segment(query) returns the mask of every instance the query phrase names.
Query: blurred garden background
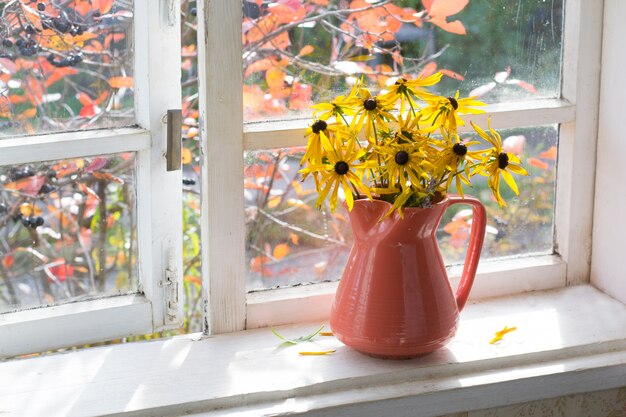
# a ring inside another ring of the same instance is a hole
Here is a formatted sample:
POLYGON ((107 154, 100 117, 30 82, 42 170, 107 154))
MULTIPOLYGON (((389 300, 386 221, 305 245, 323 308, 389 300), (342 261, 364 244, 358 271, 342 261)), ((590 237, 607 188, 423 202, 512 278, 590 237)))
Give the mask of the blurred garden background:
MULTIPOLYGON (((462 97, 475 96, 489 104, 559 97, 563 0, 395 0, 391 1, 343 0, 243 0, 242 43, 244 115, 247 123, 303 118, 310 120, 310 105, 345 93, 360 76, 377 93, 399 77, 414 78, 442 71, 445 77, 434 92, 452 97, 458 89, 462 97)), ((0 167, 0 314, 27 308, 140 291, 137 269, 136 212, 136 161, 133 153, 0 167)), ((132 0, 15 0, 0 2, 0 139, 33 134, 129 126, 134 125, 132 0)), ((302 147, 244 152, 244 180, 248 285, 250 291, 338 280, 351 245, 351 234, 345 211, 314 208, 315 188, 310 179, 303 181, 298 173, 302 147)), ((520 197, 506 196, 508 208, 499 208, 484 180, 467 192, 488 203, 489 225, 482 259, 553 252, 554 193, 559 125, 500 130, 506 150, 519 155, 531 176, 519 179, 520 197)), ((185 324, 181 329, 142 337, 147 338, 202 330, 200 211, 200 157, 198 117, 197 2, 182 0, 183 180, 185 324)), ((448 211, 437 234, 446 264, 462 263, 471 223, 471 211, 461 208, 448 211)))

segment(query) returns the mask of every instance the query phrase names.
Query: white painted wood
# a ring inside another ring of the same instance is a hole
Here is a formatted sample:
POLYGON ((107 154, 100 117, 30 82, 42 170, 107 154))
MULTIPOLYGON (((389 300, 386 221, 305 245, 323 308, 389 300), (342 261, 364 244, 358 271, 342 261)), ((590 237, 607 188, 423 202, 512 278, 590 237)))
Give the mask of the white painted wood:
MULTIPOLYGON (((141 296, 115 297, 0 315, 0 356, 15 355, 83 344, 125 336, 142 334, 181 324, 183 304, 178 305, 178 314, 168 318, 165 314, 166 306, 163 297, 163 288, 158 287, 167 266, 182 271, 182 190, 180 172, 165 172, 166 127, 161 120, 167 109, 180 108, 180 23, 163 17, 164 1, 135 0, 134 4, 135 96, 136 121, 142 128, 134 128, 62 133, 0 140, 0 162, 10 164, 132 151, 137 151, 137 188, 138 258, 141 296)), ((178 11, 180 6, 177 0, 167 4, 178 11)), ((179 299, 182 299, 182 280, 179 276, 179 299)))
POLYGON ((242 12, 241 1, 208 1, 198 3, 198 20, 200 120, 203 153, 202 166, 202 269, 208 318, 206 330, 212 333, 219 333, 243 330, 245 323, 245 241, 243 171, 243 120, 241 28, 242 12))
MULTIPOLYGON (((519 258, 502 259, 480 262, 474 284, 470 294, 470 300, 476 300, 526 292, 565 287, 566 264, 558 255, 548 255, 519 258)), ((337 285, 336 283, 324 283, 298 287, 278 289, 249 293, 247 297, 247 329, 263 327, 317 321, 328 321, 337 285)), ((457 288, 461 277, 462 266, 452 266, 448 271, 452 288, 457 288)))
POLYGON ((618 0, 605 0, 604 29, 602 63, 602 85, 600 103, 600 117, 599 122, 593 240, 593 252, 591 268, 591 279, 592 283, 619 300, 626 303, 626 275, 623 261, 625 244, 626 226, 624 219, 626 212, 626 188, 624 182, 624 163, 623 152, 625 148, 624 133, 623 101, 626 94, 626 81, 623 76, 626 65, 626 58, 623 52, 623 44, 622 35, 626 13, 626 3, 618 0))
MULTIPOLYGON (((485 114, 475 115, 464 115, 465 126, 459 126, 459 132, 468 132, 473 131, 468 121, 473 121, 481 126, 487 126, 487 119, 491 117, 492 128, 498 129, 572 122, 575 117, 576 107, 564 99, 543 99, 530 101, 494 104, 487 106, 485 114)), ((247 123, 244 128, 244 146, 246 150, 252 150, 269 149, 294 146, 306 146, 306 139, 304 133, 312 121, 304 119, 295 120, 275 121, 259 123, 247 123)))
MULTIPOLYGON (((151 331, 152 308, 148 300, 139 295, 127 295, 95 300, 77 302, 50 307, 32 309, 10 314, 0 314, 0 358, 38 352, 72 346, 78 346, 90 343, 129 335, 146 333, 151 331)), ((0 401, 0 411, 2 411, 2 406, 0 401)))
MULTIPOLYGON (((292 413, 313 416, 327 415, 398 416, 440 415, 448 412, 499 406, 515 401, 527 401, 595 389, 606 389, 626 385, 626 306, 589 286, 580 286, 470 303, 463 312, 457 336, 448 346, 430 355, 413 360, 395 361, 375 359, 347 348, 332 337, 318 337, 310 344, 282 347, 268 328, 205 338, 194 335, 153 342, 101 347, 67 354, 0 363, 0 409, 5 415, 36 416, 55 414, 73 416, 125 413, 132 415, 181 415, 194 412, 213 412, 205 415, 279 415, 292 413), (330 356, 299 356, 298 351, 334 348, 337 352, 330 356), (488 342, 504 325, 518 327, 493 346, 488 342)), ((286 337, 297 337, 315 329, 318 323, 278 329, 286 337)))
POLYGON ((181 109, 181 73, 179 57, 181 52, 180 29, 180 17, 178 11, 171 21, 169 10, 180 11, 180 1, 135 0, 134 7, 135 62, 136 68, 135 108, 139 125, 148 129, 152 136, 152 147, 150 151, 140 153, 138 160, 138 255, 140 278, 143 292, 153 305, 153 325, 155 330, 178 327, 183 321, 183 302, 178 303, 176 316, 170 317, 166 314, 165 292, 169 289, 158 284, 164 279, 165 270, 169 267, 178 272, 178 299, 182 301, 182 171, 166 172, 167 128, 164 117, 169 109, 181 109))
POLYGON ((42 161, 47 161, 78 157, 103 155, 122 152, 129 152, 150 149, 150 133, 144 130, 133 128, 123 128, 125 129, 102 130, 31 136, 0 140, 0 165, 14 165, 42 161))
POLYGON ((572 285, 588 282, 591 257, 591 242, 594 188, 596 160, 596 148, 600 76, 600 70, 603 0, 596 0, 592 5, 588 2, 580 0, 568 0, 565 4, 565 21, 562 94, 563 98, 576 105, 575 121, 561 125, 559 147, 555 220, 555 240, 557 251, 567 263, 567 284, 572 285))

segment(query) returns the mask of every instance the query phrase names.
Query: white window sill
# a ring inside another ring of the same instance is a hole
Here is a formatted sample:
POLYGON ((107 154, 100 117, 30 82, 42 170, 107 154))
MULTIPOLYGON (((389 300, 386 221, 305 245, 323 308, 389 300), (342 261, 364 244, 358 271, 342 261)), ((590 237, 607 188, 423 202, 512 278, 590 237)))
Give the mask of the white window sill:
MULTIPOLYGON (((176 415, 191 413, 208 416, 240 416, 293 414, 311 416, 433 416, 460 411, 486 408, 576 393, 626 386, 626 306, 587 285, 474 302, 465 308, 457 337, 445 348, 423 358, 401 361, 379 360, 362 355, 342 345, 333 337, 317 337, 314 343, 279 348, 280 341, 267 328, 206 338, 193 335, 160 341, 103 347, 65 354, 0 363, 0 415, 95 415, 125 413, 136 415, 176 415), (492 346, 488 341, 505 325, 519 328, 492 346), (332 356, 299 356, 298 351, 337 348, 332 356)), ((318 323, 280 328, 285 336, 297 337, 315 329, 318 323)))

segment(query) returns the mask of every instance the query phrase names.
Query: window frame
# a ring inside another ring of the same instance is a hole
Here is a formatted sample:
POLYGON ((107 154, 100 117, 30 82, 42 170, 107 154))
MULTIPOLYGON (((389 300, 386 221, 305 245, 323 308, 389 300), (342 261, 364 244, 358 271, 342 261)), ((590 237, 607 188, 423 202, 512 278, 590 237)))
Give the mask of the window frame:
MULTIPOLYGON (((283 324, 327 318, 335 285, 314 284, 296 289, 282 289, 246 294, 245 239, 243 195, 243 151, 305 145, 304 131, 308 124, 308 120, 243 124, 242 83, 241 2, 199 2, 198 41, 200 79, 206 80, 206 85, 200 86, 201 130, 203 153, 202 202, 203 276, 208 317, 206 333, 232 332, 254 327, 283 324)), ((526 102, 489 105, 484 115, 464 117, 485 124, 487 116, 491 116, 493 128, 504 128, 551 124, 559 124, 559 148, 555 213, 554 255, 480 262, 472 297, 489 297, 525 291, 561 287, 589 282, 594 182, 595 160, 599 96, 602 25, 602 7, 584 7, 583 0, 565 0, 564 17, 561 97, 557 99, 542 99, 526 102)), ((459 274, 452 271, 451 276, 454 285, 459 274)))
POLYGON ((137 293, 62 304, 0 314, 0 358, 148 333, 179 326, 183 319, 183 303, 168 305, 169 300, 182 299, 182 280, 179 273, 182 269, 182 171, 166 172, 167 130, 165 115, 168 109, 181 109, 180 62, 176 59, 164 59, 167 55, 180 57, 180 0, 135 0, 133 16, 135 107, 136 127, 34 135, 0 140, 0 164, 3 165, 136 151, 136 200, 139 289, 137 293), (163 285, 168 268, 174 284, 163 285))

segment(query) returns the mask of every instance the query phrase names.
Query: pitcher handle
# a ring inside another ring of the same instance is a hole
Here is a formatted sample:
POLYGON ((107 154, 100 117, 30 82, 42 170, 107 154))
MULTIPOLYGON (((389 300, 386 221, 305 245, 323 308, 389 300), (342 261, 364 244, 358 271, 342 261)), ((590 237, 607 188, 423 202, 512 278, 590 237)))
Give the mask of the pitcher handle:
POLYGON ((463 309, 469 296, 470 291, 473 284, 482 248, 486 230, 486 211, 484 205, 476 198, 469 196, 462 197, 458 195, 452 195, 448 194, 446 200, 446 208, 454 204, 466 204, 471 206, 473 212, 469 244, 461 278, 456 294, 456 300, 459 312, 463 309))

